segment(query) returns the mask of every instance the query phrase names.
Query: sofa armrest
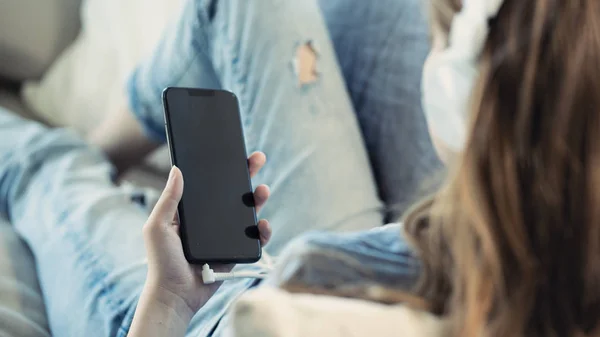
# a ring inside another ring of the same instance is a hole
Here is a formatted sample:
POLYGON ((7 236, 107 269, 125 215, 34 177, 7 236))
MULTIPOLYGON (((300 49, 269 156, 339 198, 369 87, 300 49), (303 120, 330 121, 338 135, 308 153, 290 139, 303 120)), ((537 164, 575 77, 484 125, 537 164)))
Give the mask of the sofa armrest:
POLYGON ((18 81, 40 77, 57 56, 75 37, 79 30, 79 10, 81 0, 20 0, 16 1, 0 1, 0 77, 18 81))

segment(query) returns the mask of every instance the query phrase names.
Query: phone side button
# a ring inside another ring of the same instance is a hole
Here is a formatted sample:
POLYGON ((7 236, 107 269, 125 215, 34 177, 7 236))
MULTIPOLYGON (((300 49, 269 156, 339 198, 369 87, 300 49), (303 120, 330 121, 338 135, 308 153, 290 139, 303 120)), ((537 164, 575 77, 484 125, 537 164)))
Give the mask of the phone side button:
POLYGON ((174 165, 172 153, 171 148, 172 148, 172 144, 168 130, 166 122, 164 125, 165 129, 165 132, 167 140, 168 149, 169 157, 172 166, 173 165, 174 165))

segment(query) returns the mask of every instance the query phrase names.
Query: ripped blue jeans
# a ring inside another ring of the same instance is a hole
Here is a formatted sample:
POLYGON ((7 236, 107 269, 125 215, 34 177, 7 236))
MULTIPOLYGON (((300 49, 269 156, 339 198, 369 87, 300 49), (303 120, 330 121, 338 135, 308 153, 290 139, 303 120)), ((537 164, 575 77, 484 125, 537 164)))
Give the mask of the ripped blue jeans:
MULTIPOLYGON (((248 151, 264 150, 269 163, 253 181, 254 186, 265 183, 271 186, 272 197, 259 216, 270 220, 275 234, 265 253, 274 257, 318 250, 333 251, 350 263, 327 269, 313 268, 305 283, 378 282, 391 286, 408 286, 414 279, 417 267, 401 237, 399 225, 384 226, 380 202, 359 128, 322 18, 316 1, 258 0, 188 0, 179 19, 166 33, 151 58, 142 63, 132 76, 128 88, 131 108, 154 140, 165 141, 160 93, 167 86, 222 88, 235 92, 240 101, 248 151), (302 66, 298 64, 297 48, 308 40, 314 48, 316 81, 302 82, 299 77, 302 66)), ((0 209, 30 246, 35 256, 51 329, 54 336, 126 336, 146 275, 145 256, 141 230, 149 211, 135 202, 130 188, 116 186, 112 180, 113 168, 101 152, 92 148, 70 131, 48 129, 0 110, 0 209)), ((193 319, 188 336, 220 335, 223 319, 234 298, 259 283, 253 280, 227 281, 193 319)), ((241 269, 261 269, 263 264, 237 266, 241 269)))

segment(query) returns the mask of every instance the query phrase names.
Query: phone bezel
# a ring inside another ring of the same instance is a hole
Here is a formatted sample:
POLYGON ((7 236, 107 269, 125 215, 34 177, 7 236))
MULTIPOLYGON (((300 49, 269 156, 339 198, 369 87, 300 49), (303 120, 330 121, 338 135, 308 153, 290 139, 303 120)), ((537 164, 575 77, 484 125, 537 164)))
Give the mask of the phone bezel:
MULTIPOLYGON (((221 264, 239 264, 254 263, 260 260, 262 253, 262 248, 259 238, 257 238, 257 254, 254 256, 235 256, 214 258, 198 257, 193 255, 190 248, 190 242, 185 230, 185 213, 183 205, 180 201, 178 208, 178 217, 180 228, 179 227, 184 255, 187 261, 192 264, 216 263, 221 264)), ((163 90, 162 96, 164 115, 164 122, 168 148, 170 157, 171 165, 177 165, 177 157, 173 140, 170 120, 171 116, 168 101, 168 96, 171 91, 186 91, 188 95, 197 96, 214 96, 219 93, 230 95, 235 101, 238 108, 239 115, 239 102, 235 94, 225 90, 203 89, 195 88, 169 87, 163 90)), ((254 226, 258 226, 258 222, 255 205, 252 205, 254 226)), ((254 192, 248 166, 246 166, 250 191, 254 192)), ((243 137, 245 140, 243 127, 240 117, 240 126, 243 137)), ((243 141, 244 153, 247 153, 245 141, 243 141)))

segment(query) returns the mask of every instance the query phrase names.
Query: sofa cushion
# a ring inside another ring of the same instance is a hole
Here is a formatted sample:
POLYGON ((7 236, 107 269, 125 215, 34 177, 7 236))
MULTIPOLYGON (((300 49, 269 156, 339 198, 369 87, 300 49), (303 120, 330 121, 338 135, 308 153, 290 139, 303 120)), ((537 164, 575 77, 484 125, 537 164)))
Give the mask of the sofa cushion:
POLYGON ((138 61, 146 54, 151 52, 163 28, 179 7, 180 0, 83 0, 81 11, 82 28, 77 38, 62 54, 40 81, 27 81, 23 87, 23 98, 29 108, 41 119, 52 125, 71 127, 84 134, 100 122, 110 107, 120 102, 126 80, 138 61))
POLYGON ((0 1, 0 77, 7 78, 18 81, 40 77, 46 69, 58 55, 75 37, 79 29, 79 4, 81 0, 21 0, 17 1, 0 1))

